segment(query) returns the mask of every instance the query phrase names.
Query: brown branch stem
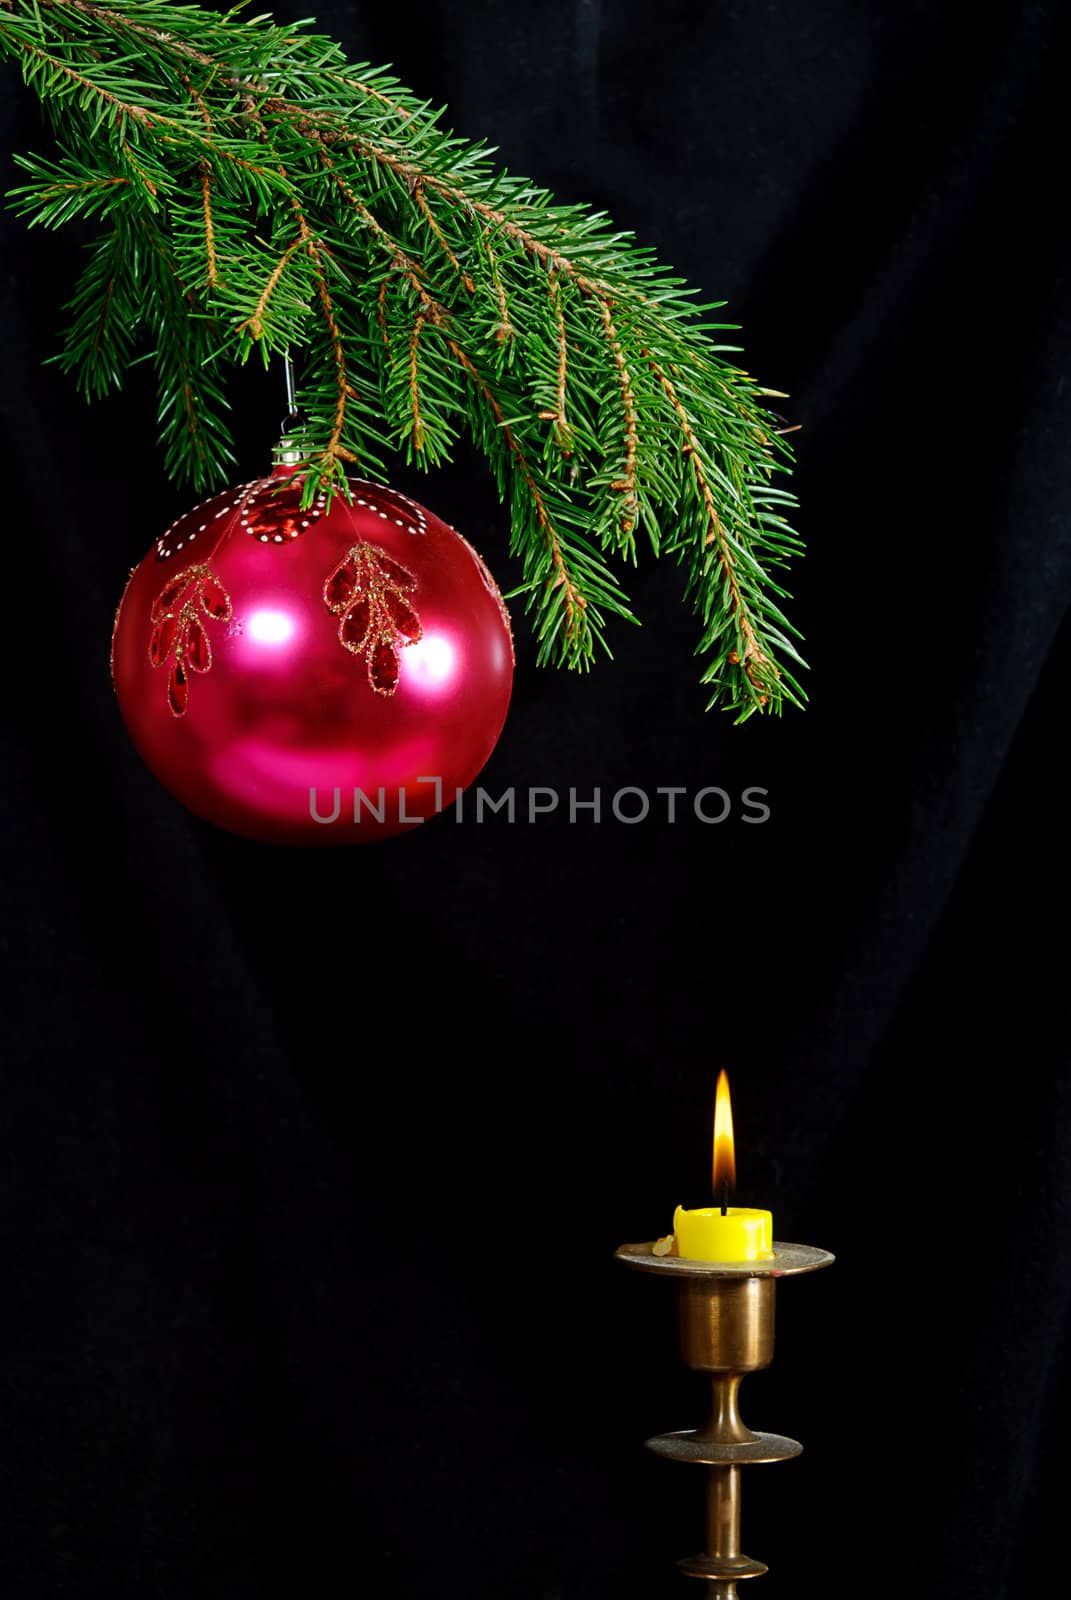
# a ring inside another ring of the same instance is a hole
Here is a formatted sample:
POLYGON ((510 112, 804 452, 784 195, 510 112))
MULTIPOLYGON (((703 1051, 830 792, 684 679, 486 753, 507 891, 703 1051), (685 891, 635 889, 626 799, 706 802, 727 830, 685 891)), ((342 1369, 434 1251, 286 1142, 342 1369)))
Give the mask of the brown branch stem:
POLYGON ((608 341, 612 350, 621 390, 624 419, 626 455, 623 476, 611 486, 623 495, 620 527, 626 539, 630 541, 638 520, 638 499, 636 489, 636 474, 638 423, 630 373, 613 320, 609 302, 600 294, 597 301, 608 341))
MULTIPOLYGON (((39 0, 48 9, 69 9, 103 22, 117 29, 151 39, 157 45, 162 45, 183 58, 210 68, 219 67, 216 59, 168 33, 119 14, 109 8, 95 4, 90 0, 39 0)), ((328 70, 325 75, 340 83, 382 103, 402 118, 408 119, 412 113, 360 79, 328 70)), ((261 88, 264 86, 248 84, 243 86, 261 88)))
POLYGON ((428 205, 423 192, 425 180, 417 180, 412 189, 414 201, 455 272, 460 278, 467 292, 471 294, 475 292, 475 283, 471 276, 463 267, 459 259, 447 240, 441 226, 428 205))
POLYGON ((277 262, 265 284, 253 313, 238 326, 238 332, 247 332, 254 338, 262 338, 264 332, 263 317, 272 296, 286 268, 293 257, 307 241, 304 233, 299 231, 299 236, 287 248, 277 262))
POLYGON ((410 371, 410 404, 412 416, 414 448, 419 452, 424 451, 425 439, 425 427, 420 408, 419 371, 419 343, 422 330, 427 317, 426 312, 422 309, 416 317, 411 335, 409 363, 410 371))
POLYGON ((776 666, 760 646, 740 591, 735 561, 729 548, 700 453, 699 446, 686 411, 670 378, 656 361, 648 356, 648 364, 666 395, 677 416, 685 442, 683 449, 689 461, 703 500, 708 522, 705 544, 713 547, 728 586, 731 609, 742 649, 729 653, 730 664, 741 666, 750 684, 758 693, 758 703, 764 707, 768 701, 767 687, 770 677, 780 677, 776 666))
POLYGON ((516 332, 511 322, 506 294, 499 270, 496 254, 491 244, 486 227, 484 233, 484 245, 487 255, 499 309, 499 321, 495 331, 496 342, 502 344, 515 337, 516 332))
POLYGON ((525 454, 506 420, 498 400, 469 357, 449 335, 444 334, 445 341, 455 357, 465 369, 489 406, 513 456, 535 506, 537 518, 551 559, 554 576, 549 582, 549 588, 563 588, 566 619, 566 637, 573 641, 579 631, 588 600, 578 591, 569 574, 568 567, 562 554, 558 536, 525 454))
POLYGON ((561 300, 560 285, 557 272, 552 271, 549 277, 549 292, 556 325, 557 349, 555 409, 539 413, 541 419, 554 421, 557 441, 563 455, 567 457, 572 454, 573 433, 566 416, 568 365, 568 340, 561 300))
MULTIPOLYGON (((211 165, 206 155, 202 155, 200 162, 200 177, 205 234, 207 266, 207 280, 210 287, 215 288, 218 282, 218 268, 215 244, 215 231, 211 197, 211 165)), ((214 134, 212 118, 206 100, 187 75, 182 75, 182 80, 188 92, 198 107, 210 136, 214 134)))

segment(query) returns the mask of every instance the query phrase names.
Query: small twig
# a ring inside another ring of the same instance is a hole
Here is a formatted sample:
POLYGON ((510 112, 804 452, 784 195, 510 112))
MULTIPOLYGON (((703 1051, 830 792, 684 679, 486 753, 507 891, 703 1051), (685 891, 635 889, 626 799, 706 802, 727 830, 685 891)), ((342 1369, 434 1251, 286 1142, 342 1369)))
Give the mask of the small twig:
POLYGON ((411 117, 411 113, 388 96, 359 79, 329 71, 325 75, 346 87, 351 87, 368 97, 378 101, 389 108, 393 112, 400 117, 407 120, 411 117))
MULTIPOLYGON (((174 354, 181 373, 181 390, 186 432, 202 465, 208 462, 209 454, 203 427, 195 402, 195 391, 189 362, 182 348, 176 344, 174 354)), ((175 271, 173 263, 154 226, 148 223, 142 223, 142 230, 184 300, 190 302, 193 298, 175 271)))
POLYGON ((600 294, 597 299, 608 342, 612 350, 621 390, 624 418, 626 454, 624 472, 611 486, 623 495, 620 525, 626 543, 630 545, 638 518, 638 499, 636 489, 636 472, 638 425, 630 372, 617 333, 607 299, 600 294))
MULTIPOLYGON (((211 184, 212 174, 211 165, 206 155, 200 157, 200 176, 206 247, 208 285, 214 289, 218 281, 214 220, 211 198, 211 184)), ((208 106, 203 96, 186 75, 182 75, 182 80, 187 90, 198 106, 210 136, 214 135, 214 127, 208 106)))
POLYGON ((157 123, 164 125, 174 125, 171 120, 151 114, 143 108, 126 102, 95 84, 92 80, 33 43, 16 36, 13 40, 16 46, 52 67, 64 76, 93 93, 116 110, 117 114, 129 116, 136 121, 146 125, 157 123))
POLYGON ((203 207, 207 264, 207 279, 209 287, 216 288, 218 281, 218 275, 213 214, 211 200, 211 167, 206 157, 201 157, 200 173, 203 207))
POLYGON ((728 658, 730 664, 741 666, 756 695, 760 708, 768 703, 768 685, 771 677, 778 678, 780 674, 775 664, 759 644, 740 592, 735 562, 727 543, 701 457, 698 443, 685 410, 670 379, 657 362, 648 356, 648 364, 667 396, 677 416, 685 442, 682 449, 689 461, 703 500, 708 526, 704 543, 714 548, 728 586, 731 610, 743 650, 731 651, 728 658))
POLYGON ((41 199, 50 196, 73 191, 83 192, 92 189, 119 185, 129 187, 132 181, 129 177, 117 176, 95 176, 84 179, 50 183, 35 191, 41 199))
MULTIPOLYGON (((173 143, 199 143, 213 151, 219 158, 264 177, 266 170, 211 140, 195 140, 187 127, 175 120, 123 100, 39 47, 18 37, 12 41, 19 48, 41 60, 115 109, 116 119, 126 116, 146 128, 155 127, 174 130, 172 134, 161 133, 161 140, 173 143)), ((155 195, 156 188, 143 172, 144 180, 155 195)), ((132 165, 137 168, 137 163, 130 157, 132 165)))
POLYGON ((497 258, 488 235, 488 230, 483 228, 484 246, 487 254, 499 309, 499 321, 495 329, 496 342, 503 344, 515 337, 515 331, 510 318, 507 297, 498 267, 497 258))
POLYGON ((133 154, 129 139, 125 138, 122 141, 123 159, 128 162, 137 174, 147 192, 155 198, 158 193, 158 188, 145 169, 133 154))
POLYGON ((354 453, 342 445, 341 440, 345 424, 348 401, 353 391, 348 378, 344 344, 321 262, 313 245, 312 250, 317 266, 317 290, 331 342, 334 362, 337 399, 333 426, 325 454, 353 463, 357 458, 354 453))
POLYGON ((459 259, 447 240, 441 227, 428 205, 423 193, 425 179, 418 179, 412 186, 412 195, 417 206, 454 270, 460 278, 467 292, 471 294, 475 292, 475 284, 470 274, 463 267, 459 259))
MULTIPOLYGON (((332 254, 317 238, 296 195, 291 195, 290 204, 298 225, 299 235, 298 245, 304 245, 313 263, 316 277, 317 293, 331 345, 336 393, 336 404, 332 429, 324 454, 334 460, 356 461, 356 455, 342 444, 349 400, 355 391, 349 381, 345 349, 323 263, 323 254, 332 254)), ((267 132, 257 109, 252 107, 251 114, 266 136, 267 132)), ((284 180, 289 182, 285 167, 277 161, 274 168, 284 180)))
POLYGON ((264 287, 252 315, 238 326, 238 333, 247 332, 254 338, 261 338, 264 332, 263 317, 269 302, 286 268, 293 257, 307 242, 305 232, 299 232, 299 236, 286 250, 276 263, 264 287))
POLYGON ((356 455, 341 443, 345 426, 349 399, 353 394, 353 387, 349 382, 345 348, 327 281, 320 246, 296 198, 291 204, 298 220, 302 239, 314 264, 317 282, 317 292, 331 344, 335 372, 336 404, 332 430, 325 452, 328 456, 350 462, 356 462, 356 455))
POLYGON ((413 428, 412 436, 414 448, 419 452, 423 452, 425 444, 425 428, 420 409, 419 376, 419 344, 421 332, 427 316, 426 310, 420 309, 415 320, 410 340, 409 370, 410 376, 410 398, 413 428))
POLYGON ((532 498, 537 518, 550 557, 554 575, 547 583, 550 588, 562 587, 565 610, 566 636, 573 643, 581 627, 588 600, 575 588, 562 553, 559 538, 526 456, 505 416, 497 399, 469 357, 451 337, 444 335, 447 344, 458 361, 463 366, 489 406, 532 498))
POLYGON ((321 145, 319 156, 321 163, 330 173, 334 183, 347 203, 391 256, 396 267, 404 271, 417 271, 417 265, 383 227, 371 211, 337 170, 334 162, 321 145))
MULTIPOLYGON (((94 4, 89 0, 39 0, 50 9, 59 4, 111 25, 117 29, 149 38, 157 45, 162 45, 176 54, 205 66, 215 67, 219 64, 210 56, 170 34, 117 13, 108 8, 94 4)), ((328 70, 326 75, 336 81, 382 103, 402 118, 409 119, 411 113, 362 80, 328 70)))
POLYGON ((555 318, 557 345, 557 356, 555 402, 554 409, 541 411, 538 415, 541 419, 554 422, 554 434, 564 457, 572 455, 573 432, 566 418, 566 408, 568 365, 568 340, 561 300, 560 287, 557 272, 551 271, 548 281, 548 291, 555 318))
POLYGON ((380 286, 377 298, 377 318, 381 331, 384 346, 389 350, 390 344, 386 314, 386 303, 390 280, 388 277, 384 277, 380 286))

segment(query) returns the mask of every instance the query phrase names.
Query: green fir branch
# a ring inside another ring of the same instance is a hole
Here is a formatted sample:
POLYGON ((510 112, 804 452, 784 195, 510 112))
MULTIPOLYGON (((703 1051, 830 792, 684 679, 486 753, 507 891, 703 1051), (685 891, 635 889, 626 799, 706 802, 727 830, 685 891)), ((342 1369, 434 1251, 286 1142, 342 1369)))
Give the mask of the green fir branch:
POLYGON ((158 0, 0 0, 0 49, 44 105, 59 146, 51 157, 17 156, 27 179, 8 198, 29 224, 56 227, 77 218, 100 229, 72 299, 59 361, 90 398, 116 386, 143 352, 154 362, 166 469, 203 491, 225 480, 232 465, 225 382, 228 366, 290 350, 301 357, 307 494, 344 491, 347 466, 382 478, 386 450, 429 468, 445 461, 464 434, 486 455, 511 518, 511 537, 541 661, 583 668, 608 647, 613 619, 635 620, 614 566, 637 562, 640 542, 680 563, 697 617, 709 699, 738 718, 803 702, 796 631, 783 612, 779 573, 802 548, 790 525, 789 450, 755 380, 731 361, 722 324, 688 286, 606 218, 497 168, 487 147, 451 135, 437 113, 379 68, 350 65, 337 45, 309 28, 158 0))

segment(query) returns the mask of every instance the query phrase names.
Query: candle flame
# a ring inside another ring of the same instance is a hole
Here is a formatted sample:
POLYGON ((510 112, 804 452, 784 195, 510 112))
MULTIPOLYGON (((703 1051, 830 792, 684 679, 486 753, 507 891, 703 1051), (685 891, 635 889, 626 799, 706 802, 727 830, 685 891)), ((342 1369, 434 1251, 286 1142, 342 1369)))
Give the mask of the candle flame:
POLYGON ((716 1092, 713 1143, 713 1179, 715 1198, 719 1197, 726 1187, 733 1190, 736 1181, 734 1137, 730 1094, 727 1074, 723 1068, 719 1073, 716 1092))

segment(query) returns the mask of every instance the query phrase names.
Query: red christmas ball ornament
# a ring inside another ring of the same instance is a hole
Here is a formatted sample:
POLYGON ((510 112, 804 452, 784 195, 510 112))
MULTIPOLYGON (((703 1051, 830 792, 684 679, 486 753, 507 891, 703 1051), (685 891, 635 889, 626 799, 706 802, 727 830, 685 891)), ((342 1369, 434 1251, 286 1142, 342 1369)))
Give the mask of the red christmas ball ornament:
POLYGON ((133 571, 116 614, 111 670, 121 712, 135 746, 158 780, 191 811, 222 828, 262 841, 302 845, 347 844, 406 831, 452 802, 484 766, 503 727, 512 685, 513 655, 508 615, 498 588, 480 557, 459 534, 417 503, 388 488, 352 480, 352 505, 339 495, 302 510, 300 479, 282 465, 269 476, 223 492, 173 523, 133 571))

